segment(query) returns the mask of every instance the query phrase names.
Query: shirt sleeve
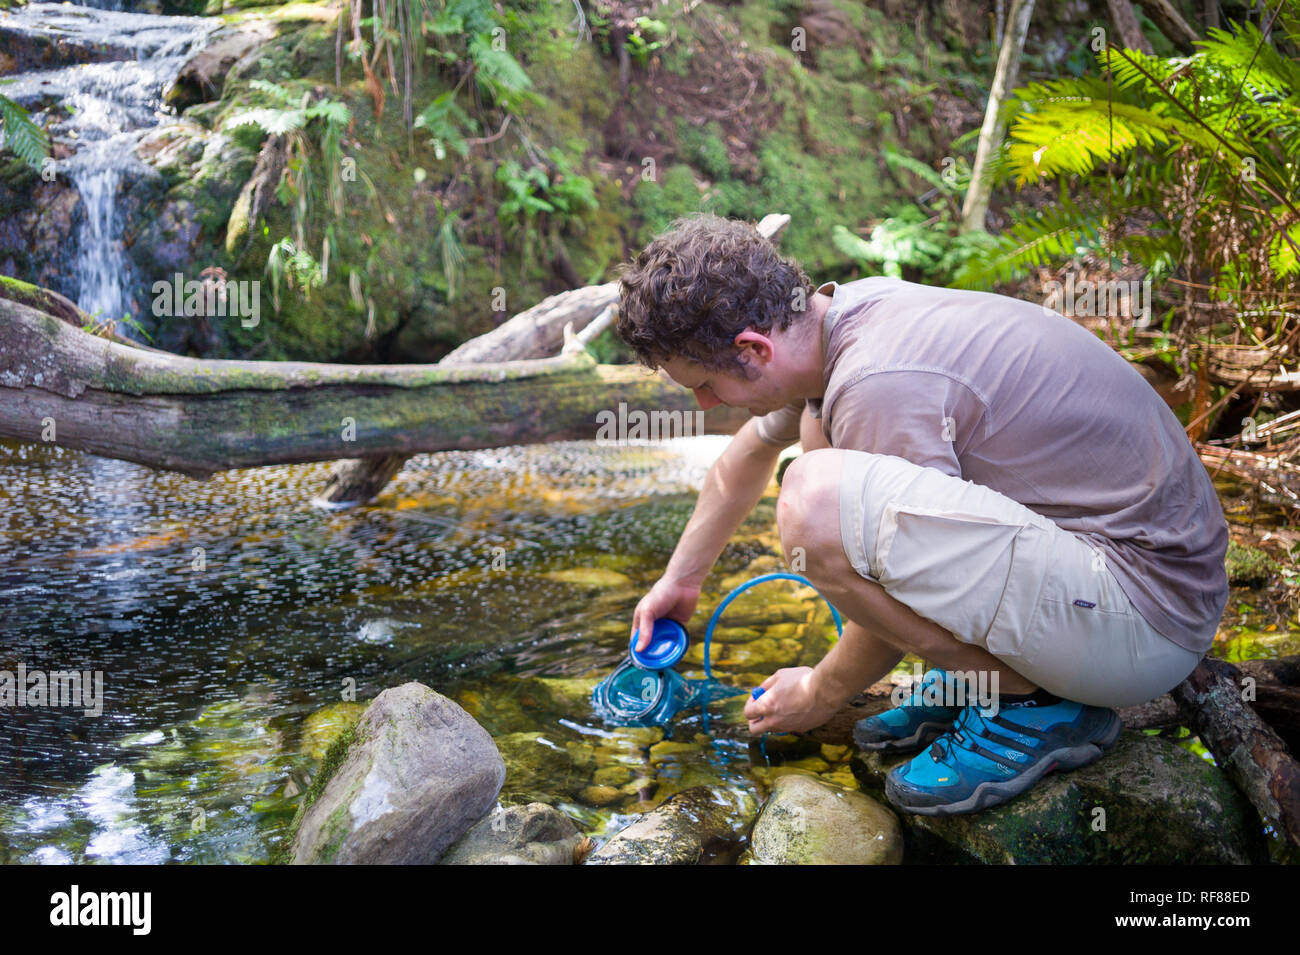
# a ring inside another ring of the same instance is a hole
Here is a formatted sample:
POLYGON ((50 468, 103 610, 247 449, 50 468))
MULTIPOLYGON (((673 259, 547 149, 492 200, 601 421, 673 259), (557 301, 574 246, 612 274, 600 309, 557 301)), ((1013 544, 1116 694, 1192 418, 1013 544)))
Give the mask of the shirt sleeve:
POLYGON ((900 370, 874 372, 845 387, 834 399, 828 413, 832 447, 898 456, 920 466, 932 467, 952 476, 962 477, 960 455, 984 426, 986 407, 968 386, 946 375, 932 371, 900 370))
POLYGON ((754 419, 757 436, 766 443, 785 448, 799 441, 801 420, 805 402, 801 400, 789 404, 778 410, 754 419))

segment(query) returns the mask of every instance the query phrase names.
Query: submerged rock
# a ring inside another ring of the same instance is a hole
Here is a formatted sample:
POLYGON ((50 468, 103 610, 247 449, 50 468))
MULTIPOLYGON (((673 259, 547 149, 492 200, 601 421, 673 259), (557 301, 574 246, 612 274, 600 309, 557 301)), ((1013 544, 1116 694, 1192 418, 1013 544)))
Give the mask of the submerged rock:
POLYGON ((416 682, 383 691, 367 708, 354 727, 333 743, 320 775, 307 796, 290 852, 293 863, 431 864, 494 805, 505 777, 505 765, 489 734, 451 700, 416 682))
POLYGON ((448 850, 439 863, 443 865, 572 865, 575 851, 582 838, 572 820, 563 813, 543 803, 497 809, 477 823, 448 850))
POLYGON ((772 792, 754 825, 747 861, 754 864, 859 865, 900 864, 903 856, 903 833, 897 815, 870 796, 844 789, 808 775, 786 775, 775 779, 772 792))
MULTIPOLYGON (((976 814, 935 817, 900 812, 909 862, 1009 864, 1243 864, 1267 861, 1258 815, 1218 768, 1166 739, 1125 731, 1114 749, 1096 763, 1075 771, 1049 775, 1029 791, 1010 802, 976 814)), ((885 757, 878 753, 857 753, 851 763, 863 789, 883 795, 885 774, 893 767, 913 756, 885 757)))
POLYGON ((545 578, 584 589, 599 589, 619 587, 630 587, 633 583, 627 575, 603 568, 589 567, 581 567, 554 571, 543 574, 545 578))
POLYGON ((329 705, 313 713, 304 721, 299 748, 299 752, 318 760, 323 759, 332 743, 355 724, 365 710, 365 704, 352 702, 338 702, 329 705))
POLYGON ((680 792, 617 833, 584 860, 588 865, 689 865, 729 860, 739 848, 757 807, 752 797, 714 787, 700 786, 680 792))
POLYGON ((572 794, 587 784, 594 766, 594 754, 580 743, 556 741, 549 734, 534 731, 509 733, 496 737, 495 742, 505 762, 507 769, 502 801, 513 804, 536 802, 551 803, 572 794))

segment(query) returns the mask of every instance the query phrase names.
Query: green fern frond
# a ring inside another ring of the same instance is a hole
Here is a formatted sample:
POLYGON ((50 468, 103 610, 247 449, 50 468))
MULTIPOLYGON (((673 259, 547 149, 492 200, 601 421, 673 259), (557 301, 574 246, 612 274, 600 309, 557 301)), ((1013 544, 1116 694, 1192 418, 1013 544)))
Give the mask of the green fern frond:
POLYGON ((951 187, 935 169, 921 161, 900 151, 889 143, 882 148, 882 155, 887 167, 896 172, 900 170, 909 172, 930 185, 946 192, 951 187))
POLYGON ((0 130, 3 134, 2 145, 29 166, 39 169, 49 153, 49 139, 44 129, 35 123, 21 106, 4 96, 0 96, 0 130))
POLYGON ((301 94, 296 94, 277 84, 264 80, 254 79, 249 82, 250 88, 266 93, 290 107, 298 107, 301 102, 301 94))
POLYGON ((1269 250, 1269 265, 1279 277, 1287 277, 1300 274, 1300 255, 1296 250, 1300 245, 1300 223, 1283 232, 1281 229, 1271 240, 1269 250))
POLYGON ((226 119, 222 127, 228 129, 244 125, 256 125, 269 135, 281 135, 300 129, 306 125, 307 118, 303 110, 288 110, 272 108, 256 108, 239 112, 226 119))
POLYGON ((1235 34, 1223 29, 1211 29, 1206 32, 1208 38, 1197 43, 1207 60, 1233 75, 1242 78, 1255 95, 1269 95, 1284 98, 1300 90, 1300 65, 1288 59, 1269 43, 1255 24, 1247 22, 1238 25, 1239 32, 1235 34))
POLYGON ((1099 245, 1104 221, 1096 211, 1081 208, 1062 195, 1059 207, 1042 210, 1035 218, 1015 225, 998 237, 988 254, 970 258, 954 278, 954 286, 964 288, 989 288, 996 284, 1022 278, 1034 269, 1083 254, 1099 245))

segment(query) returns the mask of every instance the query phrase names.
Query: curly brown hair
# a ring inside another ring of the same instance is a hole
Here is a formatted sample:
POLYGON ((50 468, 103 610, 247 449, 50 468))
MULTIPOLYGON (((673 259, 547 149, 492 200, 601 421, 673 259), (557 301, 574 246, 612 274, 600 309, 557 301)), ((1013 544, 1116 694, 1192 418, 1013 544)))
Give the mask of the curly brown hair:
POLYGON ((808 303, 816 291, 802 267, 793 260, 780 255, 773 244, 748 223, 707 213, 678 218, 631 262, 618 268, 621 296, 616 329, 644 366, 653 369, 676 357, 687 357, 708 368, 750 377, 733 339, 747 327, 764 333, 787 329, 801 312, 794 309, 797 288, 804 290, 798 301, 808 303))

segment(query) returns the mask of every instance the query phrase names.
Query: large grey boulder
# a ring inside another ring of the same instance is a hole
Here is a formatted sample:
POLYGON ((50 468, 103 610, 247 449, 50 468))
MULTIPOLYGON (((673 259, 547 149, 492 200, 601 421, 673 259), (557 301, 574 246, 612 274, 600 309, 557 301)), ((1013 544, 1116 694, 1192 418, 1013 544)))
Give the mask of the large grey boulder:
POLYGON ((896 814, 868 795, 840 787, 811 775, 791 774, 776 778, 771 793, 754 825, 750 849, 743 860, 751 864, 798 865, 894 865, 903 862, 903 832, 896 814))
POLYGON ((307 797, 313 797, 302 813, 290 851, 294 864, 335 863, 366 864, 429 864, 437 861, 443 852, 494 806, 505 777, 505 766, 491 738, 458 704, 414 681, 382 692, 368 707, 352 730, 337 739, 307 797))
MULTIPOLYGON (((1032 789, 1009 802, 978 813, 943 817, 916 815, 900 811, 909 863, 1060 864, 1242 864, 1268 861, 1259 815, 1217 767, 1166 739, 1125 731, 1114 749, 1087 768, 1046 776, 1032 789)), ((885 756, 879 753, 858 753, 852 760, 853 771, 863 789, 883 795, 885 776, 890 769, 914 756, 885 756)))
POLYGON ((738 852, 757 807, 751 796, 715 787, 698 786, 678 793, 619 832, 587 857, 585 865, 690 865, 730 860, 738 852))
POLYGON ((523 806, 500 807, 479 821, 447 851, 440 861, 441 865, 571 865, 574 861, 574 852, 582 838, 572 820, 562 812, 542 803, 531 803, 523 806))

